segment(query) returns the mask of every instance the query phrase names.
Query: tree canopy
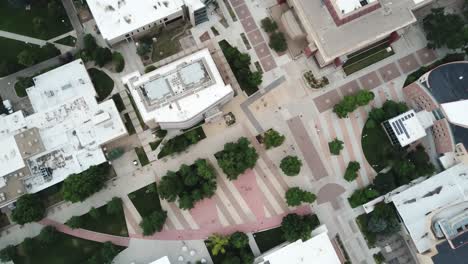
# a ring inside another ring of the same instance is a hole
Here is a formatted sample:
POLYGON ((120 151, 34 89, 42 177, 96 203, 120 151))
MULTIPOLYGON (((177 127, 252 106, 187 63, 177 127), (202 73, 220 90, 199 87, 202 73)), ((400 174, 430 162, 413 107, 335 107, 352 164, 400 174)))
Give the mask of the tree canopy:
POLYGON ((107 178, 108 170, 109 172, 110 167, 108 163, 104 163, 97 166, 92 166, 86 170, 78 174, 73 174, 69 176, 64 180, 62 188, 62 192, 64 200, 74 202, 80 202, 84 200, 96 192, 102 189, 107 178))
POLYGON ((281 160, 280 165, 281 170, 288 176, 295 176, 299 174, 302 165, 302 161, 296 156, 286 156, 281 160))
POLYGON ((457 14, 445 13, 444 8, 436 8, 431 10, 432 12, 423 19, 423 26, 430 48, 437 48, 446 47, 450 49, 454 49, 465 48, 468 42, 468 29, 463 17, 457 14))
POLYGON ((264 31, 268 33, 272 33, 276 31, 278 28, 278 26, 276 22, 269 17, 267 17, 261 20, 261 26, 264 30, 264 31))
POLYGON ((241 137, 235 142, 226 143, 223 150, 215 154, 218 164, 230 180, 236 180, 240 174, 244 173, 248 169, 254 167, 258 159, 258 155, 255 149, 250 144, 249 140, 245 137, 241 137))
POLYGON ((374 189, 372 185, 367 187, 360 189, 355 190, 352 195, 348 198, 348 200, 352 208, 355 208, 372 200, 377 197, 381 194, 376 190, 374 189))
POLYGON ((58 239, 59 238, 59 234, 55 227, 53 226, 46 226, 42 228, 38 236, 38 240, 42 243, 47 244, 51 244, 55 243, 58 239))
POLYGON ((12 212, 11 216, 14 221, 19 224, 23 225, 27 223, 41 220, 45 214, 45 208, 43 204, 37 196, 33 194, 26 194, 17 199, 16 208, 12 212))
POLYGON ((292 213, 285 216, 282 221, 281 226, 281 230, 283 231, 283 235, 286 240, 290 242, 294 242, 300 239, 305 241, 311 238, 311 234, 312 230, 319 226, 320 223, 316 215, 307 215, 301 216, 297 214, 292 213))
POLYGON ((340 140, 337 138, 334 139, 334 140, 328 143, 329 149, 331 154, 334 155, 339 155, 340 152, 343 148, 344 142, 340 140))
POLYGON ((213 260, 215 263, 230 264, 238 263, 247 264, 253 264, 254 258, 249 246, 249 240, 248 236, 244 233, 239 231, 226 236, 225 235, 215 234, 212 235, 207 239, 206 244, 208 249, 214 257, 213 260))
POLYGON ((143 231, 143 235, 147 236, 155 233, 161 231, 166 221, 167 217, 167 212, 163 210, 159 210, 161 211, 155 211, 150 214, 150 215, 143 217, 139 227, 141 227, 143 231))
POLYGON ((197 202, 203 199, 212 197, 216 190, 217 186, 215 169, 213 167, 206 159, 197 159, 195 163, 189 166, 184 164, 182 164, 177 172, 168 171, 166 175, 161 180, 159 183, 159 194, 161 198, 173 202, 178 199, 179 207, 182 209, 190 209, 194 207, 197 202))
POLYGON ((360 90, 356 93, 357 94, 344 96, 344 97, 341 102, 340 102, 333 107, 333 111, 336 113, 339 118, 344 118, 348 117, 348 114, 356 110, 358 107, 367 105, 369 102, 373 100, 375 96, 373 92, 366 90, 360 90))
POLYGON ((307 203, 313 203, 316 199, 316 195, 308 191, 302 190, 301 188, 297 187, 293 187, 291 188, 290 188, 286 191, 285 196, 288 206, 297 206, 304 202, 307 203))
POLYGON ((280 146, 284 141, 285 140, 285 136, 273 129, 270 129, 266 131, 263 136, 263 143, 264 143, 266 148, 268 149, 280 146))
POLYGON ((288 47, 285 36, 284 35, 282 32, 275 32, 271 34, 270 37, 269 47, 277 52, 282 52, 286 51, 288 47))
POLYGON ((360 166, 359 162, 355 161, 351 161, 349 162, 344 175, 344 179, 349 182, 350 182, 356 179, 358 176, 357 172, 359 171, 360 167, 360 166))

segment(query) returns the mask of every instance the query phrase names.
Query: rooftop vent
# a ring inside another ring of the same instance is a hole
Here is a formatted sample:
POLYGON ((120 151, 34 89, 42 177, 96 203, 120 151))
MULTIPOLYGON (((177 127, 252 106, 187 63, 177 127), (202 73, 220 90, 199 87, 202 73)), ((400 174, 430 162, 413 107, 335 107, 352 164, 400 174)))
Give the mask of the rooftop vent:
POLYGON ((106 11, 115 11, 115 8, 110 5, 108 5, 103 9, 106 11))

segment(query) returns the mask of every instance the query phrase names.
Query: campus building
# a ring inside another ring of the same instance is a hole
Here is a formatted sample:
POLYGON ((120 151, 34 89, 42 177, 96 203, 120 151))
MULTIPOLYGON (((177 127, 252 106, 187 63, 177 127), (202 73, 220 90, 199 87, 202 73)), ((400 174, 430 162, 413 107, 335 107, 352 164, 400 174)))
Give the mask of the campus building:
POLYGON ((394 204, 406 230, 410 237, 418 253, 423 254, 431 258, 434 263, 439 264, 451 263, 456 264, 466 263, 468 255, 468 207, 468 163, 459 163, 442 172, 391 196, 391 200, 394 204))
POLYGON ((195 26, 208 20, 206 6, 201 0, 140 0, 136 1, 128 0, 86 0, 90 10, 104 39, 109 45, 113 45, 121 41, 141 35, 147 32, 156 26, 165 26, 176 21, 183 19, 189 20, 193 26, 195 26))
POLYGON ((340 253, 336 251, 337 245, 333 244, 328 235, 327 227, 323 225, 314 230, 312 233, 312 238, 306 241, 299 240, 292 243, 283 244, 263 254, 255 259, 255 264, 283 264, 287 263, 294 264, 320 264, 324 263, 329 264, 340 264, 344 262, 344 259, 340 253), (339 254, 343 258, 339 259, 339 254))
POLYGON ((308 43, 304 53, 309 56, 314 56, 318 64, 322 67, 333 63, 338 67, 351 58, 373 49, 382 50, 378 47, 388 48, 387 52, 391 52, 390 43, 398 39, 405 28, 417 21, 414 11, 432 2, 432 0, 401 0, 397 1, 389 0, 288 0, 279 2, 287 2, 294 15, 282 20, 286 28, 299 29, 303 32, 294 29, 294 38, 302 34, 308 43))
POLYGON ((71 174, 82 172, 92 166, 106 162, 106 158, 101 148, 102 145, 128 134, 112 99, 98 104, 96 97, 96 92, 82 60, 77 60, 33 78, 34 85, 26 90, 34 112, 29 115, 22 111, 18 111, 12 114, 0 117, 0 208, 12 204, 21 194, 38 192, 62 181, 71 174))
POLYGON ((388 120, 382 123, 384 129, 392 144, 397 145, 404 147, 426 136, 426 129, 430 128, 433 124, 435 119, 432 113, 425 111, 421 111, 417 113, 413 110, 410 110, 406 112, 388 120))
POLYGON ((163 129, 184 129, 189 128, 204 120, 208 122, 222 116, 221 107, 233 98, 234 92, 230 84, 225 84, 215 63, 211 55, 209 50, 205 48, 161 67, 149 73, 142 75, 135 73, 135 76, 129 79, 127 84, 141 116, 144 122, 151 127, 155 127, 159 126, 163 129))

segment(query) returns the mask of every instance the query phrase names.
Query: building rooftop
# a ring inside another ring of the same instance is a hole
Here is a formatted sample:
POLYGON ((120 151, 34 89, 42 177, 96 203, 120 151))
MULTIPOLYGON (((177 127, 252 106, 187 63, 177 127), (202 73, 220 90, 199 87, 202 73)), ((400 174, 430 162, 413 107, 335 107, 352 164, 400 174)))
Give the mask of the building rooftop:
POLYGON ((136 1, 132 0, 86 0, 98 27, 104 39, 110 40, 127 34, 133 31, 163 19, 174 13, 181 12, 184 5, 183 0, 140 0, 136 1))
POLYGON ((338 12, 342 14, 347 14, 360 9, 360 8, 364 7, 369 4, 376 2, 378 1, 376 0, 369 0, 365 1, 357 0, 334 0, 332 1, 336 7, 338 12))
MULTIPOLYGON (((6 184, 0 191, 6 193, 8 202, 24 191, 34 193, 64 180, 68 175, 81 172, 94 165, 107 161, 100 146, 127 133, 114 102, 110 100, 98 104, 95 97, 95 91, 86 69, 80 59, 70 63, 36 77, 34 81, 35 85, 27 89, 28 95, 33 106, 35 113, 25 117, 21 111, 0 118, 0 124, 6 125, 0 128, 0 140, 4 146, 0 152, 4 152, 0 161, 5 166, 0 166, 0 175, 6 184), (24 185, 23 189, 19 188, 20 182, 24 185)), ((6 201, 0 201, 0 205, 6 201)))
MULTIPOLYGON (((390 136, 392 139, 396 138, 399 144, 403 147, 408 145, 427 135, 425 129, 429 127, 434 123, 429 112, 423 111, 417 113, 413 110, 410 110, 393 118, 388 120, 388 123, 391 128, 392 132, 390 136)), ((387 134, 389 131, 387 128, 387 134)))
POLYGON ((441 104, 441 107, 445 115, 451 124, 453 124, 461 127, 468 128, 468 113, 467 115, 468 107, 468 98, 467 100, 453 101, 455 102, 445 103, 441 104))
POLYGON ((150 263, 148 264, 171 264, 168 257, 166 256, 162 258, 161 258, 150 263))
MULTIPOLYGON (((325 63, 332 63, 334 59, 366 47, 376 41, 388 36, 395 31, 416 22, 416 19, 411 10, 417 4, 411 0, 403 0, 399 1, 383 0, 369 4, 371 8, 361 14, 353 16, 353 19, 348 19, 339 25, 334 21, 340 18, 342 11, 334 12, 341 9, 346 13, 358 6, 357 1, 333 0, 332 5, 335 4, 334 9, 329 10, 326 4, 321 0, 291 0, 294 4, 296 12, 309 38, 313 40, 319 51, 321 57, 325 63)), ((369 7, 361 7, 364 9, 369 7)))
POLYGON ((166 65, 156 70, 144 75, 135 77, 130 81, 132 87, 131 91, 142 117, 145 122, 155 121, 159 123, 173 123, 184 122, 190 120, 228 96, 234 94, 230 85, 225 85, 215 63, 212 58, 208 49, 203 49, 166 65))
POLYGON ((325 227, 324 231, 314 236, 310 239, 306 241, 299 240, 267 254, 262 257, 262 261, 258 264, 286 264, 284 263, 293 264, 320 264, 324 263, 329 264, 342 264, 336 253, 335 249, 328 236, 326 228, 325 227))
POLYGON ((391 198, 409 233, 418 251, 422 253, 432 248, 438 242, 435 238, 435 234, 431 233, 433 222, 442 219, 437 214, 451 206, 468 201, 468 165, 460 163, 430 178, 399 193, 392 196, 391 198))

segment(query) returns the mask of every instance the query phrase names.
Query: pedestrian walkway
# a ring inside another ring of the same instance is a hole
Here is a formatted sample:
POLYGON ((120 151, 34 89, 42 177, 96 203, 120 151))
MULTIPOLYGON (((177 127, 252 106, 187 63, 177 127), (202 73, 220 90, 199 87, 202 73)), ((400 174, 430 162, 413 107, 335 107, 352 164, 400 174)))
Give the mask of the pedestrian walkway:
POLYGON ((38 222, 45 226, 53 226, 59 231, 66 234, 84 239, 103 243, 104 242, 110 242, 114 244, 119 246, 128 247, 130 241, 130 237, 122 237, 105 234, 91 231, 78 228, 79 229, 72 229, 65 225, 55 221, 46 218, 38 222))
POLYGON ((47 44, 48 42, 45 40, 35 38, 27 36, 21 35, 14 33, 0 30, 0 37, 2 37, 19 41, 26 43, 34 44, 39 46, 43 46, 47 44))

